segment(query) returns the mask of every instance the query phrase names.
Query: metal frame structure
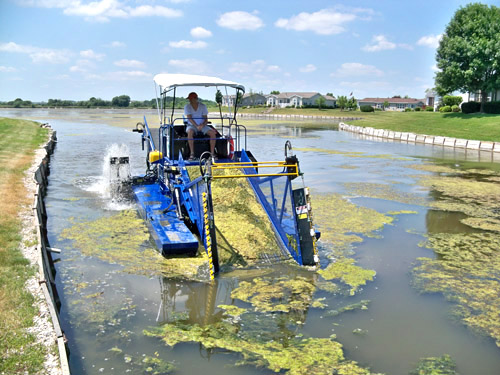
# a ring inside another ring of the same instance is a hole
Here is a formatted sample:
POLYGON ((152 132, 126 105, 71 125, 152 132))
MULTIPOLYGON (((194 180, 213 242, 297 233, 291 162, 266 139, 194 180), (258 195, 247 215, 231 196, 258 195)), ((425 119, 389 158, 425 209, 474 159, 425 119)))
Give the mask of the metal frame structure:
POLYGON ((216 235, 212 199, 211 180, 221 178, 247 178, 263 208, 269 217, 279 245, 284 255, 292 256, 299 265, 315 265, 319 262, 315 242, 320 235, 312 228, 312 214, 309 204, 298 206, 297 197, 308 197, 308 192, 303 186, 297 189, 292 189, 292 180, 302 175, 297 158, 286 153, 291 152, 291 146, 288 140, 285 149, 285 161, 258 162, 247 149, 247 133, 245 127, 237 124, 236 115, 238 100, 230 117, 220 116, 220 132, 217 141, 226 147, 228 141, 234 138, 233 153, 229 155, 222 152, 223 160, 218 163, 208 151, 200 155, 200 160, 195 162, 184 160, 183 153, 178 145, 185 145, 188 139, 179 135, 178 128, 184 125, 183 119, 174 116, 176 89, 183 86, 226 88, 234 88, 239 93, 244 93, 244 87, 236 82, 226 81, 213 77, 188 75, 160 74, 153 78, 159 89, 158 112, 160 123, 157 146, 145 117, 143 123, 137 124, 135 131, 142 133, 142 146, 147 150, 147 170, 145 175, 133 179, 132 187, 142 215, 149 226, 153 237, 160 251, 165 255, 177 252, 195 252, 200 238, 209 257, 211 279, 219 270, 216 235), (186 166, 200 165, 201 177, 191 180, 186 166), (169 92, 174 93, 171 115, 167 117, 166 97, 169 92), (218 174, 220 170, 237 170, 244 174, 218 174), (229 120, 229 126, 224 126, 224 119, 229 120), (269 184, 270 188, 268 193, 264 192, 269 184), (282 191, 278 192, 280 182, 282 191))

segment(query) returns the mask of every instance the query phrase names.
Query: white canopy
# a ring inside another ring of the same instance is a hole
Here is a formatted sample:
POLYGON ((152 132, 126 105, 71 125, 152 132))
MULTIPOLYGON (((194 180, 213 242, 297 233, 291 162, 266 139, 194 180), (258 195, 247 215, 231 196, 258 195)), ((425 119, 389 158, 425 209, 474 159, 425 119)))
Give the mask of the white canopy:
POLYGON ((174 87, 189 86, 200 86, 207 87, 220 86, 224 86, 236 88, 242 90, 244 93, 245 89, 244 86, 232 81, 228 81, 215 77, 197 75, 181 74, 157 74, 154 78, 155 83, 160 86, 163 92, 168 91, 174 87))

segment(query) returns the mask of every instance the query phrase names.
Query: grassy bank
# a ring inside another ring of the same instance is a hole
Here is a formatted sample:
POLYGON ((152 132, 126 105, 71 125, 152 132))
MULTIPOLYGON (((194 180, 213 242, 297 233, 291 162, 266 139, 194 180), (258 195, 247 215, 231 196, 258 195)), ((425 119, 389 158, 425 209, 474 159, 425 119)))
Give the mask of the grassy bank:
POLYGON ((422 134, 460 138, 487 141, 500 141, 500 115, 484 114, 442 113, 426 112, 387 112, 360 113, 363 119, 349 122, 355 125, 369 127, 422 134))
MULTIPOLYGON (((360 120, 350 120, 349 124, 367 127, 422 134, 479 140, 484 141, 500 141, 500 115, 486 114, 441 113, 437 112, 409 112, 379 111, 368 113, 357 111, 341 111, 337 109, 318 110, 318 109, 291 109, 275 109, 272 114, 289 114, 323 116, 352 117, 360 117, 360 120)), ((241 113, 262 113, 263 108, 251 108, 249 109, 243 109, 241 113)))
POLYGON ((36 272, 29 264, 20 251, 20 234, 21 224, 18 215, 21 206, 31 203, 26 195, 23 183, 23 177, 26 170, 31 166, 35 150, 47 140, 47 130, 39 127, 36 123, 29 121, 0 118, 0 194, 1 198, 0 209, 0 357, 0 373, 10 374, 23 373, 37 373, 42 369, 46 350, 40 344, 36 344, 34 336, 27 333, 26 329, 33 325, 33 319, 37 313, 33 296, 24 289, 25 281, 36 272))

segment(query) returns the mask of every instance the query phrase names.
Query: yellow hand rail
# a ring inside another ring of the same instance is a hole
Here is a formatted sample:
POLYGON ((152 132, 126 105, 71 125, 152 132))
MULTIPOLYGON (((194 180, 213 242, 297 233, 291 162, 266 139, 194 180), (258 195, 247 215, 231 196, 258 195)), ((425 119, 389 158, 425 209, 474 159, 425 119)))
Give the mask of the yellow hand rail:
POLYGON ((288 171, 293 170, 296 172, 276 173, 246 174, 236 175, 213 175, 212 178, 214 179, 227 178, 239 178, 258 177, 281 176, 299 176, 298 167, 298 163, 292 164, 288 164, 284 161, 268 161, 266 162, 246 162, 224 163, 214 163, 211 168, 215 170, 246 169, 251 168, 287 168, 288 171))

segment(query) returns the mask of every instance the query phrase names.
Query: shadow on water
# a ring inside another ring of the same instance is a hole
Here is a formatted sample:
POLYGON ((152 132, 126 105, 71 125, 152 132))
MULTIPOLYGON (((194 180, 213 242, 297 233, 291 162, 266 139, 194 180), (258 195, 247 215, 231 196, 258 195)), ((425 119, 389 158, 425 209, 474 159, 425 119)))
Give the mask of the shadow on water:
MULTIPOLYGON (((468 217, 462 212, 449 212, 428 208, 427 203, 443 198, 441 192, 420 184, 420 178, 430 173, 411 168, 428 162, 440 165, 438 158, 460 170, 471 163, 477 168, 496 170, 491 161, 484 163, 466 153, 450 152, 427 146, 366 140, 351 134, 331 130, 321 131, 278 125, 259 128, 249 140, 248 149, 255 150, 259 160, 282 160, 284 137, 290 137, 306 179, 314 194, 340 194, 354 204, 393 217, 393 222, 372 233, 361 235, 362 242, 352 243, 346 251, 361 267, 376 271, 376 277, 351 295, 342 292, 346 287, 338 279, 327 284, 318 274, 285 265, 236 270, 210 284, 178 278, 161 277, 142 272, 128 271, 117 261, 83 253, 69 240, 61 237, 63 231, 79 223, 90 223, 119 214, 124 207, 106 205, 108 200, 96 186, 103 175, 103 158, 111 143, 124 143, 129 147, 131 174, 142 173, 144 158, 137 135, 123 129, 100 124, 98 112, 90 122, 55 120, 50 123, 58 132, 59 141, 51 163, 51 174, 46 202, 49 215, 49 238, 52 246, 63 249, 57 267, 57 283, 61 298, 61 319, 71 352, 70 363, 73 374, 107 374, 171 372, 174 365, 176 374, 269 374, 270 370, 261 350, 266 342, 280 343, 283 355, 306 339, 329 339, 333 333, 343 346, 345 357, 377 372, 397 375, 409 373, 421 358, 449 354, 456 361, 458 373, 495 375, 500 367, 499 350, 492 339, 474 333, 450 313, 452 305, 440 294, 420 294, 412 285, 412 270, 418 257, 435 258, 433 251, 419 245, 434 234, 467 234, 480 232, 462 223, 468 217), (303 290, 298 294, 291 293, 297 282, 303 290), (178 341, 173 347, 166 345, 166 340, 178 341), (234 366, 242 359, 245 365, 234 366)), ((130 252, 155 252, 151 241, 142 241, 130 252)), ((330 243, 321 242, 323 255, 337 254, 330 243)), ((121 117, 120 113, 110 113, 105 116, 121 117)), ((15 116, 22 117, 22 112, 13 112, 15 116)), ((323 263, 330 262, 325 255, 323 263)))

